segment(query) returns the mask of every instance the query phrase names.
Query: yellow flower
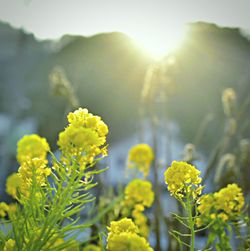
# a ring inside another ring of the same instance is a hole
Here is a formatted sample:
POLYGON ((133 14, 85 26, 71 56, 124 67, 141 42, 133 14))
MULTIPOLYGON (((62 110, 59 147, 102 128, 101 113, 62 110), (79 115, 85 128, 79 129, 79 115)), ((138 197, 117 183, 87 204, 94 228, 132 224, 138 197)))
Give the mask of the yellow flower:
POLYGON ((107 249, 110 251, 153 251, 153 250, 149 245, 145 238, 141 237, 136 233, 138 233, 138 229, 131 219, 125 218, 124 219, 114 222, 116 221, 111 222, 111 226, 108 228, 109 232, 107 242, 107 249))
POLYGON ((147 224, 147 217, 142 213, 144 209, 144 207, 139 207, 142 205, 136 205, 135 209, 132 212, 132 216, 135 224, 138 226, 140 235, 147 239, 149 234, 149 228, 147 224))
POLYGON ((232 220, 238 215, 239 215, 244 205, 244 197, 241 188, 238 187, 237 184, 229 184, 228 186, 212 194, 208 194, 201 196, 198 202, 199 204, 197 208, 199 215, 197 223, 196 221, 197 226, 207 225, 213 220, 219 219, 225 222, 232 220))
POLYGON ((149 245, 145 238, 141 237, 138 235, 134 233, 121 233, 121 234, 113 236, 111 239, 110 238, 107 245, 107 249, 110 251, 153 251, 153 250, 149 245))
POLYGON ((83 127, 90 128, 98 133, 99 137, 105 137, 108 133, 108 128, 106 124, 101 120, 101 117, 93 115, 94 114, 89 113, 87 109, 85 109, 79 108, 79 109, 73 112, 69 113, 67 118, 70 125, 72 125, 76 127, 83 127))
POLYGON ((22 183, 22 180, 19 174, 18 173, 14 173, 12 174, 7 178, 6 185, 6 192, 14 198, 16 199, 17 198, 18 190, 20 187, 22 183))
POLYGON ((225 213, 219 213, 218 216, 218 218, 222 219, 225 223, 229 218, 225 213))
POLYGON ((21 164, 26 161, 35 158, 39 158, 45 160, 46 160, 47 153, 49 152, 50 148, 45 138, 43 138, 35 134, 31 134, 33 135, 28 135, 24 136, 21 140, 19 140, 17 148, 17 159, 20 164, 21 164))
POLYGON ((5 217, 6 216, 9 209, 8 205, 4 202, 0 202, 0 217, 5 217))
POLYGON ((108 226, 108 229, 109 233, 108 238, 110 238, 114 235, 117 235, 123 232, 134 233, 138 233, 138 228, 131 219, 125 218, 124 218, 119 221, 112 221, 109 228, 108 226))
POLYGON ((91 244, 90 244, 86 246, 81 250, 84 251, 101 251, 101 248, 95 245, 91 244))
POLYGON ((10 239, 6 241, 4 246, 3 251, 13 251, 15 247, 15 240, 11 239, 10 239))
MULTIPOLYGON (((6 192, 12 196, 14 198, 18 200, 20 199, 20 196, 28 197, 30 193, 30 188, 34 185, 41 187, 47 185, 46 181, 47 177, 51 174, 51 169, 47 167, 46 163, 43 159, 33 158, 22 163, 18 170, 18 173, 14 173, 7 178, 6 187, 6 192)), ((38 192, 36 196, 40 196, 38 192)))
POLYGON ((8 204, 4 202, 0 202, 0 217, 4 217, 11 214, 16 212, 17 210, 17 204, 14 203, 8 204))
POLYGON ((216 201, 216 206, 217 210, 223 210, 227 215, 231 215, 235 213, 239 213, 243 207, 244 205, 244 197, 242 191, 242 189, 235 184, 230 184, 226 186, 228 187, 223 188, 218 192, 214 194, 216 201))
POLYGON ((10 175, 7 179, 6 186, 6 192, 14 198, 19 200, 21 195, 22 196, 28 197, 30 193, 30 188, 35 181, 36 185, 41 187, 46 185, 46 181, 47 177, 51 174, 51 169, 47 167, 46 162, 44 159, 34 158, 32 159, 26 159, 21 165, 18 170, 18 173, 14 173, 10 175))
POLYGON ((71 125, 64 130, 64 131, 59 134, 59 139, 58 144, 61 150, 64 152, 70 153, 72 155, 76 156, 80 154, 85 151, 85 152, 89 152, 92 147, 96 146, 100 146, 104 143, 104 139, 100 138, 99 137, 97 133, 89 128, 79 127, 75 127, 71 125))
POLYGON ((80 165, 84 165, 93 162, 95 157, 99 155, 107 156, 107 147, 105 146, 106 140, 106 136, 108 132, 108 126, 103 122, 99 116, 95 116, 88 112, 88 110, 80 108, 73 113, 71 112, 68 116, 69 126, 65 128, 65 130, 59 134, 59 139, 57 143, 63 155, 62 159, 65 164, 69 164, 67 158, 72 155, 77 160, 80 165))
MULTIPOLYGON (((45 186, 46 184, 46 179, 51 173, 51 169, 47 167, 43 159, 33 158, 32 160, 24 162, 19 168, 18 171, 19 176, 21 177, 23 187, 24 186, 28 186, 29 188, 34 181, 35 181, 37 186, 45 186)), ((22 187, 21 190, 23 190, 22 187)))
POLYGON ((191 196, 195 198, 201 193, 202 187, 198 184, 200 184, 202 180, 199 176, 200 175, 200 171, 196 169, 193 165, 183 162, 173 161, 171 166, 166 170, 164 174, 165 178, 165 181, 168 186, 168 189, 172 195, 179 199, 187 195, 191 196))
POLYGON ((144 175, 144 177, 148 176, 151 163, 152 162, 154 158, 154 154, 152 149, 149 145, 145 144, 139 144, 132 147, 129 152, 128 159, 128 167, 131 168, 138 168, 144 175))
POLYGON ((215 200, 213 194, 206 194, 202 196, 201 196, 198 202, 199 204, 198 208, 197 208, 199 213, 204 215, 205 214, 210 214, 211 211, 214 205, 215 200))
POLYGON ((146 181, 138 179, 135 179, 132 181, 126 186, 125 191, 125 204, 133 206, 137 204, 142 204, 143 206, 150 207, 152 204, 154 200, 154 193, 152 189, 152 184, 148 181, 146 181))

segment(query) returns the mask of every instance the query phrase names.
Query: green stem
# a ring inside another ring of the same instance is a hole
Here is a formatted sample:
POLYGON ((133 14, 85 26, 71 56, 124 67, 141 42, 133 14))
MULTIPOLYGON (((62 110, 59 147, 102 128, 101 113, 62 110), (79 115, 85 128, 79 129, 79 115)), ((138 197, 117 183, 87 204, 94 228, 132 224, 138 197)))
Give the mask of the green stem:
POLYGON ((195 249, 195 235, 194 226, 194 222, 192 214, 192 204, 190 203, 190 199, 189 199, 187 204, 189 205, 187 205, 188 215, 189 225, 191 233, 190 247, 190 251, 194 251, 195 249))

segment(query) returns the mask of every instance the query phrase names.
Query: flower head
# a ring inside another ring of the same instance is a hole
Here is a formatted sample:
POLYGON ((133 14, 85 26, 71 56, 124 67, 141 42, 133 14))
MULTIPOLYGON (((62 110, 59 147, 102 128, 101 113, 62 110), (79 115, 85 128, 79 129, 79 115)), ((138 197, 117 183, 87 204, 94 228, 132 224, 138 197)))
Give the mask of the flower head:
POLYGON ((128 167, 131 168, 137 168, 143 173, 145 177, 148 176, 151 163, 152 162, 154 158, 154 154, 152 149, 149 145, 145 144, 139 144, 132 147, 129 152, 128 159, 128 167))
POLYGON ((197 226, 201 226, 209 224, 212 221, 219 221, 226 222, 234 219, 238 215, 239 215, 244 205, 244 197, 241 188, 238 187, 237 184, 229 184, 227 187, 223 188, 217 192, 210 194, 206 194, 200 197, 199 202, 197 209, 200 215, 197 219, 197 226))
POLYGON ((82 251, 101 251, 101 248, 95 245, 91 244, 90 244, 86 246, 85 246, 82 251))
POLYGON ((21 140, 19 140, 17 147, 17 159, 20 165, 26 161, 34 158, 38 158, 41 159, 46 160, 47 153, 49 152, 50 148, 45 138, 43 138, 35 134, 31 134, 33 135, 28 135, 24 136, 21 140))
POLYGON ((145 238, 141 237, 138 235, 134 233, 127 233, 125 232, 118 235, 114 235, 113 237, 108 240, 107 249, 110 251, 153 251, 153 250, 149 245, 145 238))
POLYGON ((15 240, 11 239, 10 239, 6 241, 4 245, 3 251, 14 251, 15 245, 16 244, 15 240))
POLYGON ((25 197, 29 196, 30 192, 30 188, 34 185, 42 187, 46 186, 46 181, 47 177, 51 174, 51 169, 47 166, 46 161, 43 160, 45 159, 34 158, 32 159, 28 159, 24 162, 21 165, 18 170, 18 173, 14 173, 10 175, 7 179, 6 186, 6 192, 14 198, 18 200, 20 195, 25 197))
POLYGON ((138 229, 131 219, 125 218, 119 221, 115 221, 111 222, 111 226, 108 228, 109 232, 107 242, 107 249, 110 251, 126 251, 130 250, 130 251, 134 250, 141 251, 153 251, 152 249, 147 242, 146 239, 138 235, 138 229))
POLYGON ((106 141, 106 136, 108 132, 108 126, 103 122, 99 116, 95 116, 88 112, 88 110, 80 108, 74 112, 69 113, 68 118, 69 125, 65 129, 64 131, 59 134, 59 139, 57 143, 64 156, 72 156, 77 159, 78 162, 83 165, 88 163, 92 163, 95 157, 101 154, 104 156, 107 155, 107 149, 105 145, 106 141))
POLYGON ((4 202, 0 202, 0 217, 5 217, 6 216, 9 209, 8 205, 4 202))
POLYGON ((33 159, 25 162, 20 166, 18 170, 18 174, 20 177, 23 183, 27 186, 31 186, 31 185, 34 181, 35 180, 37 186, 45 186, 46 182, 46 178, 51 174, 51 169, 47 167, 46 163, 41 159, 35 158, 33 159))
POLYGON ((133 233, 138 233, 138 228, 131 219, 125 218, 124 218, 119 221, 112 221, 110 225, 110 227, 108 227, 109 233, 109 237, 112 237, 113 235, 117 235, 124 232, 133 233))
POLYGON ((147 217, 143 214, 144 208, 142 205, 138 204, 137 204, 133 210, 132 212, 132 216, 134 221, 136 225, 137 227, 138 225, 140 235, 147 239, 149 234, 149 228, 147 222, 147 217))
POLYGON ((150 207, 152 204, 154 200, 154 193, 152 189, 152 184, 148 181, 146 181, 138 179, 135 179, 132 181, 126 186, 125 191, 125 204, 131 205, 133 206, 137 204, 142 204, 143 206, 150 207))
POLYGON ((16 199, 17 198, 18 190, 21 186, 22 184, 22 180, 19 174, 18 173, 14 173, 9 176, 8 177, 6 183, 6 192, 14 198, 16 199))
POLYGON ((234 214, 235 213, 239 213, 244 205, 244 197, 242 191, 242 189, 236 184, 230 184, 226 186, 228 187, 222 188, 218 193, 217 191, 214 195, 216 202, 216 209, 221 211, 221 210, 225 212, 229 216, 234 214))
POLYGON ((173 161, 171 166, 166 170, 164 174, 165 178, 165 181, 168 186, 168 189, 172 195, 179 199, 187 195, 191 195, 194 199, 195 198, 201 193, 202 186, 201 188, 200 184, 202 180, 199 176, 200 175, 200 171, 198 170, 192 165, 185 162, 181 162, 173 161))

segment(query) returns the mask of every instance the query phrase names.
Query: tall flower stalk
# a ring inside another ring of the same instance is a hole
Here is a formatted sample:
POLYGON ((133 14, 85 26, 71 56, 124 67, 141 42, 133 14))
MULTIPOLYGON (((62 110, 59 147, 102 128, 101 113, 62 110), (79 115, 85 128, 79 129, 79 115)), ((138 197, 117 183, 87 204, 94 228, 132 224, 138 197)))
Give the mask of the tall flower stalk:
POLYGON ((171 195, 175 197, 179 201, 183 207, 187 215, 184 219, 186 223, 183 221, 183 217, 176 215, 176 218, 184 225, 189 228, 190 232, 188 235, 190 238, 189 244, 185 243, 180 240, 180 236, 184 236, 186 235, 175 231, 171 234, 177 239, 181 246, 185 245, 190 247, 190 251, 195 251, 195 218, 193 215, 193 210, 196 203, 198 197, 201 193, 202 187, 200 184, 202 179, 199 177, 200 173, 194 166, 185 162, 180 162, 174 161, 170 167, 164 173, 165 177, 165 181, 168 186, 168 189, 171 195))

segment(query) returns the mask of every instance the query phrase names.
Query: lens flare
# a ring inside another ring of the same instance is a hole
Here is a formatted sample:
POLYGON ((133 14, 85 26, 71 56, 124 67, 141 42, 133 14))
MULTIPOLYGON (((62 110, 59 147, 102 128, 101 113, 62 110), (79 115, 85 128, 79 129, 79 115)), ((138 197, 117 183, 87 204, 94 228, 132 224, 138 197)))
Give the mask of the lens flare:
POLYGON ((145 50, 147 54, 148 54, 157 61, 158 60, 171 53, 178 49, 182 45, 186 35, 187 29, 185 25, 181 25, 183 26, 178 26, 171 28, 166 29, 165 31, 161 30, 161 31, 154 30, 153 32, 147 33, 143 33, 131 34, 132 37, 139 46, 145 50))

